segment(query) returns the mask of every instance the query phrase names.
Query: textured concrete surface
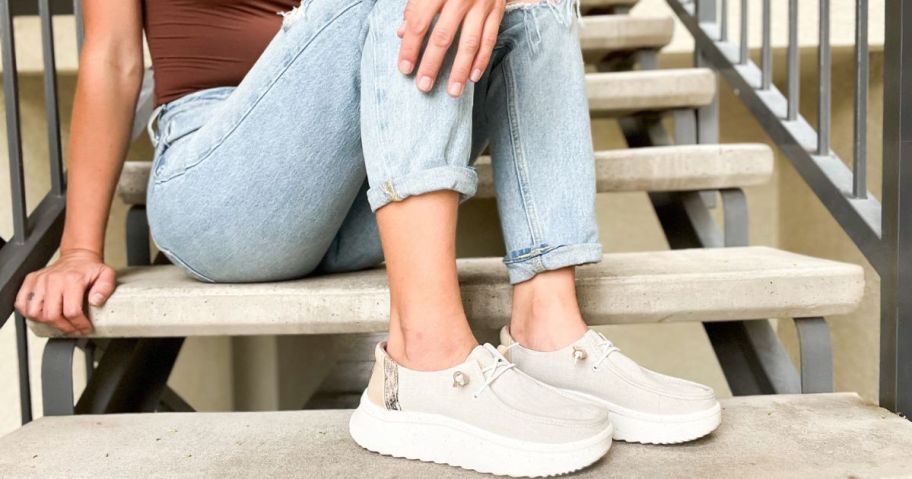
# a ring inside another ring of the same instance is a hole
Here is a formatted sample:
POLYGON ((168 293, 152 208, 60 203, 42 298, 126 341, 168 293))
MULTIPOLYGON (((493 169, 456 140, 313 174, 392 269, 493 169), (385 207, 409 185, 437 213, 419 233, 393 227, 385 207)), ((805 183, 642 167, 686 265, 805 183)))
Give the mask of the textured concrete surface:
POLYGON ((709 105, 716 91, 716 78, 712 70, 697 68, 675 69, 605 73, 590 73, 586 75, 590 112, 595 117, 609 117, 625 115, 636 112, 666 110, 681 108, 694 108, 709 105))
MULTIPOLYGON (((162 414, 58 417, 42 419, 0 439, 0 470, 5 478, 204 477, 398 478, 443 477, 473 478, 486 476, 445 466, 380 456, 360 449, 347 435, 348 410, 303 412, 162 414)), ((912 423, 875 406, 864 403, 855 394, 830 394, 826 395, 741 397, 723 401, 723 422, 719 429, 708 437, 690 444, 671 446, 651 446, 616 443, 608 455, 593 466, 569 477, 592 478, 764 477, 852 477, 856 478, 909 477, 912 465, 908 452, 912 449, 912 423)))
POLYGON ((580 30, 580 41, 585 61, 589 63, 601 60, 604 56, 614 52, 629 51, 643 49, 658 49, 668 44, 671 40, 674 28, 674 21, 672 16, 658 17, 636 17, 628 15, 594 15, 585 17, 580 30))
MULTIPOLYGON (((591 324, 725 320, 782 317, 825 316, 850 312, 860 300, 864 288, 863 272, 859 266, 798 255, 766 247, 749 247, 607 254, 601 263, 580 267, 577 274, 578 294, 583 314, 591 324)), ((387 328, 388 294, 385 271, 381 269, 274 283, 244 284, 208 284, 191 279, 175 266, 153 266, 127 269, 121 273, 117 290, 103 307, 89 310, 98 337, 297 334, 321 334, 383 331, 387 328)), ((467 315, 475 328, 497 328, 509 319, 511 290, 500 258, 459 259, 460 282, 467 315)), ((31 323, 37 335, 50 335, 54 332, 42 325, 31 323)))
MULTIPOLYGON (((680 191, 714 189, 757 185, 769 181, 773 172, 773 158, 771 148, 761 144, 745 144, 741 145, 693 145, 599 151, 595 153, 597 184, 598 193, 636 191, 680 191)), ((118 185, 118 195, 126 204, 145 204, 151 163, 146 161, 131 161, 125 163, 118 185)), ((493 198, 495 194, 490 157, 481 157, 475 164, 479 179, 476 198, 493 198)))

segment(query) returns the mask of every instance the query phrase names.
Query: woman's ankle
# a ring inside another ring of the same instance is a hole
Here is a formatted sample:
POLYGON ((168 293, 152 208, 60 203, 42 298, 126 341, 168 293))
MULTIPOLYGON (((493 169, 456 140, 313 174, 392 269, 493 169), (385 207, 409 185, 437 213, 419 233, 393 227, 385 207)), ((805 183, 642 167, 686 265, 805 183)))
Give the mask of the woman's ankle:
POLYGON ((581 315, 575 292, 575 275, 572 267, 560 270, 541 273, 529 281, 514 286, 512 314, 509 334, 522 346, 537 351, 554 351, 570 345, 584 335, 588 329, 581 315))
POLYGON ((454 328, 448 332, 440 329, 419 331, 413 330, 406 331, 400 328, 391 329, 387 345, 387 352, 394 361, 400 365, 409 369, 423 371, 434 371, 446 369, 462 363, 478 343, 467 326, 463 328, 454 328))

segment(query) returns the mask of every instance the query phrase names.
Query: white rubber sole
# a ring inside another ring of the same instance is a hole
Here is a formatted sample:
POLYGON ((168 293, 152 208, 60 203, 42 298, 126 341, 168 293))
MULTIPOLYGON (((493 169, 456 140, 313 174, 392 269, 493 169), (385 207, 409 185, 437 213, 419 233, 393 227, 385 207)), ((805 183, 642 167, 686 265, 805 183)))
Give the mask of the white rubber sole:
POLYGON ((602 405, 609 410, 610 419, 614 427, 613 439, 621 441, 648 444, 674 444, 692 441, 708 435, 716 429, 721 423, 721 405, 717 401, 714 407, 706 410, 687 414, 665 415, 640 412, 619 406, 603 399, 585 393, 564 389, 559 389, 564 393, 602 405))
POLYGON ((587 467, 605 455, 610 448, 613 430, 611 426, 593 437, 571 443, 556 444, 529 442, 498 435, 454 419, 435 414, 386 410, 372 403, 363 395, 360 404, 351 417, 349 428, 352 438, 363 448, 383 455, 451 465, 480 472, 515 477, 542 477, 566 474, 587 467))

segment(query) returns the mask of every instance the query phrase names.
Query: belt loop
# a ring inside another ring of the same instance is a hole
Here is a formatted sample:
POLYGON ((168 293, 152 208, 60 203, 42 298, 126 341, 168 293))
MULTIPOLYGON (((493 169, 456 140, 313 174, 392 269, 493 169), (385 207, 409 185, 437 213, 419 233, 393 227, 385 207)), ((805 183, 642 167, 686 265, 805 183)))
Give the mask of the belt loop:
POLYGON ((165 105, 160 105, 154 109, 147 123, 147 131, 149 135, 153 147, 157 147, 161 136, 157 134, 157 124, 155 129, 152 124, 157 121, 165 105))

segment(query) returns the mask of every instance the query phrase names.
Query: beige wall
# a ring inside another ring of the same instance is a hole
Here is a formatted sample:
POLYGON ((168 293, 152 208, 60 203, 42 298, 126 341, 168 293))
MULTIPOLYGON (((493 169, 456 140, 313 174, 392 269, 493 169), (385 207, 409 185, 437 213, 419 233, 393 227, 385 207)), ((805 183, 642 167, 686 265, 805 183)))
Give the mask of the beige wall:
MULTIPOLYGON (((859 253, 784 158, 778 157, 776 173, 771 184, 746 189, 751 215, 751 242, 795 251, 865 264, 869 283, 862 308, 854 314, 830 319, 836 351, 836 382, 838 390, 857 391, 867 398, 876 399, 878 352, 878 280, 859 253)), ((268 338, 233 340, 223 338, 190 339, 181 354, 170 384, 201 410, 256 409, 283 401, 274 390, 281 378, 251 372, 271 370, 280 354, 276 341, 268 338), (247 393, 256 387, 271 391, 260 395, 247 393)), ((711 384, 724 396, 729 391, 700 324, 669 324, 606 327, 607 334, 623 349, 648 367, 711 384)), ((668 248, 645 193, 601 194, 597 204, 602 240, 608 251, 656 250, 668 248)), ((29 198, 32 205, 47 191, 47 170, 40 77, 28 75, 22 78, 22 111, 29 198)), ((465 204, 460 221, 460 255, 494 255, 503 253, 496 232, 496 212, 491 201, 478 200, 465 204)), ((851 156, 851 107, 850 102, 852 60, 848 49, 837 49, 834 55, 834 149, 846 158, 851 156)), ((11 323, 0 330, 0 434, 18 426, 18 397, 13 329, 11 323)), ((724 85, 721 95, 722 142, 767 142, 766 136, 733 94, 724 85)), ((877 53, 873 59, 870 125, 872 160, 880 158, 881 58, 877 53)), ((108 261, 115 266, 124 266, 123 229, 126 207, 117 200, 112 211, 106 253, 108 261)), ((814 97, 813 50, 804 50, 804 65, 802 112, 809 118, 814 118, 814 97)), ((663 67, 687 67, 689 60, 687 35, 680 26, 668 54, 662 56, 663 67)), ((593 126, 596 148, 603 149, 624 147, 617 127, 612 121, 597 121, 593 126)), ((10 236, 8 170, 0 167, 0 235, 10 236)), ((35 408, 40 411, 39 371, 42 340, 30 337, 35 408)), ((74 82, 72 74, 61 78, 65 131, 74 82)), ((663 14, 667 8, 658 0, 643 0, 635 14, 663 14)), ((779 331, 794 356, 794 330, 789 321, 779 322, 779 331)), ((131 159, 144 159, 151 155, 147 141, 140 141, 131 151, 131 159)), ((782 84, 784 67, 781 51, 776 54, 776 81, 782 84)), ((872 161, 869 174, 875 184, 879 178, 879 161, 872 161)), ((834 11, 848 8, 845 1, 834 2, 834 11)), ((5 128, 0 124, 0 143, 5 144, 5 128)), ((871 187, 879 195, 878 183, 871 187)), ((65 57, 61 62, 76 62, 65 57)))

